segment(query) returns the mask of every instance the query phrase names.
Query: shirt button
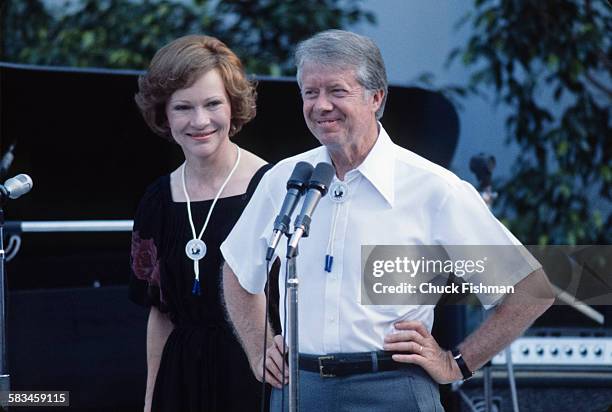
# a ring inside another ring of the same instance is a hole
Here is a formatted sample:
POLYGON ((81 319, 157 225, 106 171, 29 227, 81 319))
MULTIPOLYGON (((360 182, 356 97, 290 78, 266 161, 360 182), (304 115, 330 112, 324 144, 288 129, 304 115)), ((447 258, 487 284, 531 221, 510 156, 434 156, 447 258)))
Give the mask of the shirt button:
POLYGON ((331 316, 330 315, 329 320, 332 324, 333 323, 335 322, 335 317, 331 316))

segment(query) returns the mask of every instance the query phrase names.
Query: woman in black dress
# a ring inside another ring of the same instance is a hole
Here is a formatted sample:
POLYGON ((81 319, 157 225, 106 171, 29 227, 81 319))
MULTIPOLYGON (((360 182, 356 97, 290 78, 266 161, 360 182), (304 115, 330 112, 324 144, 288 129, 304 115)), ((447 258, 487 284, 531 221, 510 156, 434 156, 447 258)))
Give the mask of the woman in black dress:
POLYGON ((148 187, 136 211, 132 243, 132 274, 130 282, 130 298, 137 303, 151 307, 147 328, 147 375, 145 411, 241 411, 258 410, 260 405, 260 385, 253 376, 246 357, 226 320, 220 296, 220 270, 223 260, 218 248, 237 220, 267 167, 265 161, 235 145, 230 138, 255 116, 255 88, 246 78, 241 62, 229 48, 217 39, 208 36, 190 35, 171 42, 156 53, 146 74, 139 79, 139 90, 135 98, 145 120, 154 132, 177 143, 184 153, 185 162, 168 175, 161 177, 148 187))

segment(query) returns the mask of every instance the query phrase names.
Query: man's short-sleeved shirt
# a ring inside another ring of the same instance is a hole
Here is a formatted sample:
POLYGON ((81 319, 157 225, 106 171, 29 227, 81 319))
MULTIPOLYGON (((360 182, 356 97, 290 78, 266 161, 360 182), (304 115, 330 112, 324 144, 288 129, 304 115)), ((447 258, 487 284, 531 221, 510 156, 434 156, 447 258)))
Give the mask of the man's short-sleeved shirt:
MULTIPOLYGON (((299 345, 301 353, 317 354, 382 350, 384 336, 393 330, 393 323, 399 320, 421 320, 430 331, 433 323, 433 305, 361 305, 361 245, 520 245, 519 241, 493 216, 474 187, 447 170, 393 143, 380 124, 379 135, 375 144, 361 165, 346 174, 341 186, 335 185, 339 181, 335 175, 330 188, 339 187, 342 192, 343 202, 334 201, 333 192, 322 198, 314 213, 309 235, 300 241, 297 269, 299 280, 299 345), (334 258, 331 272, 325 271, 325 255, 331 252, 334 258)), ((279 212, 286 193, 286 183, 297 162, 305 161, 315 165, 320 162, 332 163, 327 149, 323 146, 281 161, 264 176, 250 202, 221 248, 223 256, 236 275, 243 288, 253 294, 263 292, 266 280, 266 265, 265 256, 275 217, 279 212)), ((508 278, 515 283, 537 269, 537 262, 527 259, 517 262, 508 262, 508 278)), ((276 252, 283 259, 279 279, 281 322, 284 309, 284 283, 286 242, 282 240, 276 252)))

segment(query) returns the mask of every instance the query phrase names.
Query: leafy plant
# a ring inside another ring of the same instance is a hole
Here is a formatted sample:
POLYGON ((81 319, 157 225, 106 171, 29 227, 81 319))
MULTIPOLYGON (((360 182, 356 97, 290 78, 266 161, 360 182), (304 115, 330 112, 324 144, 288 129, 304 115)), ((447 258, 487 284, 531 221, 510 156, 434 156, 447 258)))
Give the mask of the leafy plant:
POLYGON ((191 33, 201 33, 215 36, 225 42, 241 56, 249 73, 278 75, 294 73, 291 58, 293 47, 300 41, 321 30, 340 27, 364 21, 374 24, 375 20, 373 13, 360 10, 360 0, 319 0, 315 1, 275 0, 246 1, 242 0, 196 0, 192 2, 164 0, 80 0, 53 12, 45 8, 43 0, 11 1, 2 10, 2 60, 45 65, 88 66, 116 68, 144 69, 157 49, 176 37, 191 33))
POLYGON ((461 60, 463 64, 474 69, 468 84, 457 91, 461 93, 486 95, 493 89, 496 101, 512 108, 506 120, 507 140, 517 143, 521 149, 513 167, 512 176, 498 187, 500 195, 498 203, 499 213, 512 231, 525 242, 544 244, 581 244, 594 243, 609 244, 612 240, 612 135, 611 131, 612 69, 612 15, 609 2, 584 0, 475 0, 473 12, 463 21, 472 23, 473 30, 467 45, 450 52, 449 61, 461 60))

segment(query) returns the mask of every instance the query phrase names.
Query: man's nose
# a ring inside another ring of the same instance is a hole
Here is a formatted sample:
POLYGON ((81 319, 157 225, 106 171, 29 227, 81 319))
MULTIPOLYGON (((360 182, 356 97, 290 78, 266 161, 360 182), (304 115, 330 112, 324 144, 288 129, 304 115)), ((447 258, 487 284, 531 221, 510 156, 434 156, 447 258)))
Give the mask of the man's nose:
POLYGON ((320 93, 317 97, 314 103, 314 109, 320 112, 329 111, 333 110, 333 105, 328 97, 326 93, 320 93))

